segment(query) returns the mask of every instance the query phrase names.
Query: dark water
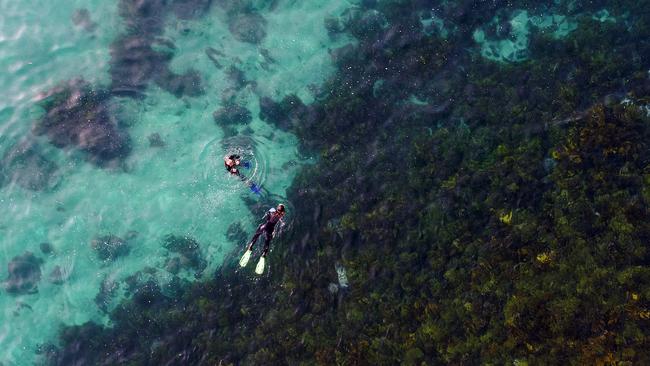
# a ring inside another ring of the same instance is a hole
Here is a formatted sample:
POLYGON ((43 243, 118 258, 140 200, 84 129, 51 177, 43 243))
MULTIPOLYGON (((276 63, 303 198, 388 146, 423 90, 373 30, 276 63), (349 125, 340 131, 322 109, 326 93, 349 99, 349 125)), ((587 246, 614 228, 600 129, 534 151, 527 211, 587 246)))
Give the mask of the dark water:
POLYGON ((54 7, 36 2, 20 5, 0 2, 14 16, 1 28, 0 61, 10 72, 2 77, 9 87, 0 110, 2 134, 2 201, 10 214, 2 218, 2 262, 9 265, 0 300, 3 309, 0 342, 6 350, 0 363, 21 364, 389 365, 478 364, 648 364, 650 324, 650 212, 650 2, 524 2, 346 1, 123 0, 113 3, 54 7), (286 224, 273 240, 262 275, 254 273, 263 244, 258 243, 245 269, 237 263, 264 212, 281 202, 287 205, 286 224), (223 154, 239 153, 252 165, 241 181, 221 168, 223 154), (49 6, 55 21, 38 22, 38 8, 49 6))

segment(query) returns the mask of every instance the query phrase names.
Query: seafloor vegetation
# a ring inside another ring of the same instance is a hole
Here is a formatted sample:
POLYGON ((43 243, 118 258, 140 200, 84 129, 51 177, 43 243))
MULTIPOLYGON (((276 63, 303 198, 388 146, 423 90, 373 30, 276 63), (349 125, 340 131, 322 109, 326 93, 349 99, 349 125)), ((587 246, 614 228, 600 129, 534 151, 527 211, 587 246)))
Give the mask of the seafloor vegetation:
MULTIPOLYGON (((392 365, 397 364, 650 364, 650 252, 650 111, 650 3, 634 1, 590 2, 586 5, 558 5, 556 10, 575 17, 577 29, 560 38, 533 30, 525 61, 501 64, 484 58, 477 52, 471 36, 474 29, 516 9, 549 11, 530 2, 439 2, 395 1, 364 1, 341 18, 324 21, 332 38, 345 31, 359 42, 331 52, 338 71, 321 88, 320 96, 308 106, 293 95, 278 101, 263 99, 261 118, 298 135, 305 153, 319 156, 318 163, 304 168, 288 193, 295 219, 291 231, 273 243, 269 275, 256 281, 235 270, 237 251, 210 280, 191 283, 178 280, 163 288, 143 272, 129 283, 129 299, 111 310, 111 328, 91 323, 62 329, 59 344, 42 346, 43 361, 53 364, 344 364, 392 365), (431 31, 421 21, 433 8, 448 32, 431 31), (617 21, 601 20, 591 15, 605 7, 617 21)), ((199 272, 206 265, 194 254, 197 243, 190 238, 168 237, 166 247, 199 272)), ((163 74, 145 76, 177 94, 202 92, 181 80, 195 77, 163 74)), ((113 87, 136 95, 142 84, 127 85, 121 68, 115 68, 113 87)), ((90 156, 121 156, 127 149, 99 149, 83 147, 90 156)), ((228 108, 214 115, 225 124, 247 123, 250 117, 228 116, 228 108)), ((253 43, 265 35, 255 28, 239 37, 253 43)), ((241 7, 236 22, 253 21, 241 7)), ((147 22, 151 33, 159 33, 161 24, 147 22)), ((145 37, 142 49, 149 50, 152 41, 145 37)), ((232 240, 242 241, 235 226, 232 240)), ((229 2, 213 4, 237 8, 229 2)), ((161 7, 161 1, 143 1, 161 7)))

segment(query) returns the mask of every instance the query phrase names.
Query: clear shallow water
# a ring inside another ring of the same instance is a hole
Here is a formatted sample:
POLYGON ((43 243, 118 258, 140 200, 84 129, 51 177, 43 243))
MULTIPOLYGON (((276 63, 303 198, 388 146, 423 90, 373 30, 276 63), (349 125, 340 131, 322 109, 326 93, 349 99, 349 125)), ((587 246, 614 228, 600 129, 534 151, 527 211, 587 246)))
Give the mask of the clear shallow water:
MULTIPOLYGON (((100 168, 90 163, 75 149, 56 149, 43 137, 33 137, 30 130, 43 111, 36 104, 42 93, 67 80, 80 78, 97 85, 109 85, 110 45, 125 29, 115 1, 0 1, 0 68, 10 71, 0 73, 0 155, 25 138, 36 139, 41 152, 59 167, 49 188, 41 191, 31 191, 11 182, 0 189, 0 202, 5 212, 0 218, 0 265, 3 281, 9 261, 28 251, 43 260, 37 293, 15 295, 0 291, 0 362, 7 364, 32 364, 38 345, 52 340, 61 325, 81 324, 89 320, 108 322, 95 300, 105 279, 118 282, 148 267, 162 283, 171 280, 171 274, 163 269, 170 253, 161 245, 166 234, 187 235, 197 240, 208 266, 203 276, 211 274, 234 244, 225 238, 229 226, 238 220, 249 235, 259 219, 252 216, 242 197, 257 199, 240 181, 223 173, 222 158, 227 151, 240 151, 251 158, 253 168, 243 172, 272 195, 281 199, 300 165, 310 162, 298 154, 295 136, 277 129, 258 119, 260 95, 280 99, 293 92, 308 103, 313 97, 311 91, 333 71, 328 49, 350 42, 343 36, 332 42, 322 24, 325 16, 339 14, 351 4, 344 2, 304 2, 280 1, 273 9, 259 7, 267 22, 265 39, 258 45, 238 41, 229 33, 226 12, 215 5, 199 20, 181 20, 169 15, 163 37, 176 45, 170 68, 179 74, 191 68, 198 70, 206 92, 203 96, 178 98, 150 82, 143 100, 116 97, 110 101, 128 124, 127 130, 132 140, 132 152, 119 168, 100 168), (235 91, 232 98, 251 112, 252 120, 236 137, 228 137, 213 121, 212 113, 219 108, 222 95, 231 92, 232 83, 225 74, 231 64, 244 72, 247 80, 255 81, 235 91), (90 245, 94 237, 112 234, 129 239, 130 253, 109 262, 100 261, 90 245), (223 53, 220 70, 206 57, 205 47, 212 47, 223 53), (74 13, 81 8, 87 9, 91 19, 80 25, 73 24, 74 13), (53 284, 48 277, 57 265, 65 275, 63 284, 53 284), (165 144, 161 147, 151 147, 150 135, 157 133, 165 144), (51 243, 52 253, 42 253, 40 243, 51 243)), ((193 281, 193 270, 181 271, 180 276, 193 281)), ((110 303, 115 304, 124 295, 122 290, 110 303)))

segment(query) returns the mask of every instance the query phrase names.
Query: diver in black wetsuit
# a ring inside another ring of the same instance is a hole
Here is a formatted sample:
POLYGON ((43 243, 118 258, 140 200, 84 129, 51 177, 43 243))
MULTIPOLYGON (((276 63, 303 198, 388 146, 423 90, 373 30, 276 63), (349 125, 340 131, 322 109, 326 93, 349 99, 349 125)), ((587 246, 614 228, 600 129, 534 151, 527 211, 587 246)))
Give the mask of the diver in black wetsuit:
POLYGON ((241 162, 241 158, 239 155, 233 154, 234 155, 225 156, 224 159, 224 165, 226 169, 230 174, 242 177, 241 173, 239 171, 238 167, 240 166, 241 162))
MULTIPOLYGON (((272 208, 264 215, 264 222, 257 229, 253 237, 247 247, 242 257, 239 262, 240 267, 245 267, 250 259, 253 247, 260 235, 265 234, 265 243, 263 251, 255 270, 256 274, 260 275, 264 272, 266 255, 268 254, 271 239, 273 238, 276 225, 283 219, 285 212, 285 208, 283 204, 279 204, 276 209, 272 208)), ((285 224, 282 222, 281 226, 285 224)))
MULTIPOLYGON (((236 154, 232 154, 224 156, 224 164, 225 168, 230 174, 235 176, 239 178, 244 182, 248 179, 240 172, 239 167, 242 166, 248 169, 251 167, 251 163, 246 161, 242 162, 241 160, 241 156, 236 154)), ((257 185, 256 183, 251 180, 246 183, 253 193, 260 195, 262 194, 262 187, 257 185)))
POLYGON ((274 237, 274 233, 276 226, 276 224, 282 220, 285 214, 285 207, 283 204, 279 204, 276 209, 272 208, 265 214, 264 218, 265 222, 258 226, 256 231, 247 248, 248 251, 251 251, 256 242, 260 235, 265 234, 265 241, 263 250, 262 257, 266 257, 268 253, 271 239, 274 237))

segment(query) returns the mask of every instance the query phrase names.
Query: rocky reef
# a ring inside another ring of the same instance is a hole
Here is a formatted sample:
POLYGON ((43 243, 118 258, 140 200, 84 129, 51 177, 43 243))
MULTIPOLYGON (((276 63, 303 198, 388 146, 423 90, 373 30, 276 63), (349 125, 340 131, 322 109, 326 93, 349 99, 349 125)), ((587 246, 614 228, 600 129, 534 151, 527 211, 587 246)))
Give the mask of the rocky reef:
POLYGON ((127 32, 114 41, 111 50, 110 72, 112 81, 110 89, 112 93, 136 98, 140 98, 150 81, 154 81, 159 86, 177 97, 202 95, 204 91, 199 73, 191 69, 180 75, 173 72, 168 68, 175 49, 172 41, 163 37, 165 19, 172 13, 182 19, 192 19, 202 16, 209 8, 211 1, 201 0, 176 0, 172 1, 152 0, 121 0, 119 4, 120 14, 126 24, 127 32))
POLYGON ((92 240, 91 245, 92 250, 96 252, 98 259, 104 262, 110 262, 121 256, 129 255, 130 249, 130 245, 126 240, 114 235, 106 235, 104 236, 99 236, 92 240))
MULTIPOLYGON (((163 37, 164 27, 167 17, 174 15, 180 19, 194 19, 204 15, 211 7, 211 0, 119 0, 119 13, 126 27, 126 31, 114 40, 110 48, 110 86, 93 85, 79 78, 65 82, 39 95, 39 104, 45 113, 35 124, 33 130, 34 134, 46 136, 51 144, 59 148, 82 150, 90 162, 101 167, 121 166, 121 162, 131 153, 131 140, 118 114, 114 97, 119 96, 142 98, 151 81, 177 98, 199 96, 205 92, 200 75, 196 70, 191 69, 179 74, 172 71, 169 65, 176 49, 172 41, 163 37)), ((6 152, 0 164, 0 185, 11 182, 31 190, 42 190, 56 184, 56 165, 43 156, 36 142, 28 139, 6 152)), ((92 33, 98 25, 91 20, 89 10, 81 8, 71 14, 74 25, 92 33)), ((161 143, 157 142, 153 144, 159 147, 161 143)))
POLYGON ((167 235, 164 239, 163 247, 171 253, 176 254, 169 257, 166 264, 166 270, 173 274, 177 274, 182 269, 191 269, 195 271, 195 276, 199 278, 201 274, 207 266, 207 262, 203 259, 198 242, 190 237, 183 236, 167 235))
MULTIPOLYGON (((89 161, 99 166, 105 166, 111 163, 125 158, 131 152, 131 145, 129 136, 120 126, 115 112, 109 103, 110 95, 108 91, 96 88, 82 80, 72 80, 47 92, 42 98, 41 105, 45 112, 43 116, 34 125, 33 132, 37 135, 45 135, 51 144, 59 148, 72 148, 81 150, 85 153, 89 161)), ((33 163, 41 166, 45 163, 37 164, 42 160, 38 160, 33 163)))
POLYGON ((265 28, 266 26, 266 21, 260 14, 253 12, 249 13, 242 13, 235 16, 229 17, 229 29, 234 38, 240 41, 254 44, 258 44, 265 38, 266 34, 265 28))
POLYGON ((292 130, 296 128, 300 121, 308 118, 307 114, 309 110, 296 95, 287 95, 279 103, 268 97, 262 97, 259 102, 260 108, 259 118, 284 130, 292 130))
POLYGON ((10 294, 12 295, 33 294, 38 291, 38 284, 41 279, 41 265, 43 264, 43 260, 35 256, 30 252, 26 251, 23 255, 15 256, 8 264, 8 277, 2 284, 2 288, 10 294))
POLYGON ((141 98, 150 81, 154 81, 158 86, 179 98, 186 95, 191 97, 200 95, 204 93, 199 73, 194 70, 189 70, 183 74, 177 74, 169 70, 169 63, 173 56, 173 42, 157 38, 151 38, 138 34, 130 34, 116 40, 111 47, 111 66, 110 71, 112 80, 111 89, 112 94, 141 98), (167 50, 154 50, 154 46, 166 46, 167 50))
POLYGON ((228 102, 213 113, 213 118, 216 124, 221 127, 226 136, 234 136, 238 134, 237 126, 245 125, 251 122, 252 118, 250 111, 246 108, 237 104, 228 102))

